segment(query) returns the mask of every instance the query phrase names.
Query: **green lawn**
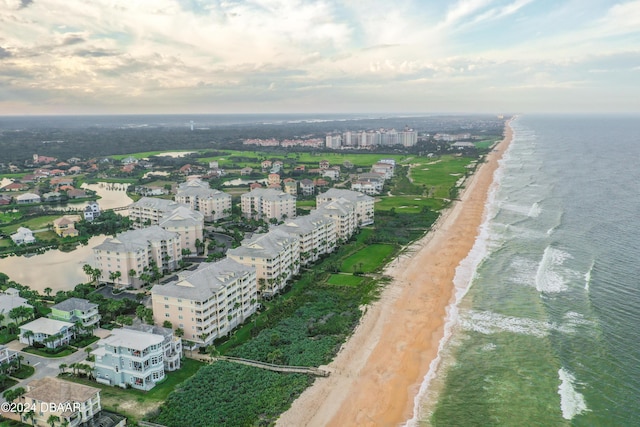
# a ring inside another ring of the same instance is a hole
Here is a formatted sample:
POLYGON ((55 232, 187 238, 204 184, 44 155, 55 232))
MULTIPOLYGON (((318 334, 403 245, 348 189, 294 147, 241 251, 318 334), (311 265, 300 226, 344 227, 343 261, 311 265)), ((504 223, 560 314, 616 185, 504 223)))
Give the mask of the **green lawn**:
POLYGON ((29 377, 34 374, 35 370, 35 368, 31 366, 23 364, 19 367, 21 368, 11 373, 11 376, 15 378, 21 379, 25 379, 29 377))
POLYGON ((19 227, 24 226, 34 231, 40 229, 47 228, 48 224, 52 224, 53 220, 62 216, 62 212, 60 215, 47 215, 29 219, 26 219, 18 224, 14 224, 5 226, 0 228, 4 233, 9 234, 15 233, 19 227))
POLYGON ((20 218, 22 216, 21 212, 17 211, 19 212, 0 212, 0 223, 8 223, 20 218))
POLYGON ((344 272, 351 273, 355 271, 366 273, 372 272, 382 266, 385 260, 394 250, 394 246, 386 244, 372 244, 362 249, 345 259, 342 264, 340 269, 344 272))
POLYGON ((442 199, 429 198, 418 196, 385 196, 375 203, 375 210, 383 210, 387 211, 393 208, 399 213, 420 213, 423 207, 427 207, 433 210, 438 210, 442 208, 444 203, 442 199))
POLYGON ((296 206, 300 208, 301 207, 308 207, 315 208, 316 206, 316 201, 314 200, 300 200, 296 201, 296 206))
POLYGON ((435 159, 420 159, 420 162, 414 162, 410 172, 410 175, 415 185, 426 185, 427 192, 431 192, 430 196, 438 198, 449 198, 449 191, 455 184, 467 171, 467 166, 476 159, 464 157, 456 157, 448 155, 435 159))
POLYGON ((71 376, 63 378, 71 381, 102 389, 100 393, 102 405, 105 409, 123 414, 136 420, 141 420, 148 412, 157 408, 168 396, 170 392, 174 390, 183 382, 195 374, 205 363, 183 357, 181 370, 171 372, 166 372, 166 379, 147 392, 133 389, 124 389, 101 384, 86 379, 76 378, 71 376))
POLYGON ((36 349, 32 347, 25 347, 22 351, 33 354, 43 357, 50 358, 58 358, 67 356, 73 354, 74 350, 67 348, 55 354, 48 353, 40 349, 36 349))
POLYGON ((349 274, 332 274, 327 281, 327 284, 341 286, 357 286, 361 284, 364 278, 360 276, 356 276, 349 274))

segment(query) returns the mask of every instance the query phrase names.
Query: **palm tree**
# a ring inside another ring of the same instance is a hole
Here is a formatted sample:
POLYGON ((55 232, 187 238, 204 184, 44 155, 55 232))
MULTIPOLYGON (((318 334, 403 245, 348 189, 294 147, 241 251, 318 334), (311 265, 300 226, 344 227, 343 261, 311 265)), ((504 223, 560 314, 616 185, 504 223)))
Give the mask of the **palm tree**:
POLYGON ((59 366, 60 371, 64 374, 65 373, 65 369, 69 367, 67 364, 63 363, 62 362, 59 366))
POLYGON ((52 427, 54 427, 55 423, 59 422, 61 418, 55 415, 50 415, 47 420, 47 423, 52 427))
POLYGON ((89 277, 90 281, 93 281, 94 275, 94 271, 90 264, 84 264, 82 268, 83 268, 83 272, 89 277))
POLYGON ((29 410, 29 411, 23 414, 24 420, 25 421, 31 420, 32 425, 35 426, 35 413, 33 410, 29 410))
POLYGON ((44 291, 48 298, 49 296, 50 298, 51 291, 52 293, 52 288, 48 287, 44 288, 44 291))
POLYGON ((180 328, 177 328, 175 331, 176 338, 177 337, 182 338, 184 335, 184 329, 180 328))
POLYGON ((23 337, 27 339, 28 339, 29 345, 29 346, 33 346, 32 339, 30 339, 34 336, 34 332, 30 330, 26 330, 23 334, 23 337))

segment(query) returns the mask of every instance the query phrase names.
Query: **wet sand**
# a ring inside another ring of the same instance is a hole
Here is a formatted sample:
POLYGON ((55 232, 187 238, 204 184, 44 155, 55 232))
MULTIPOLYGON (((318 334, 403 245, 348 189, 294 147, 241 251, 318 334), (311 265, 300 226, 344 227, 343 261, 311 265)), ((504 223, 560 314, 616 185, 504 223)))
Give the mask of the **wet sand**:
POLYGON ((459 201, 443 213, 431 232, 411 247, 406 254, 391 262, 385 273, 393 278, 382 294, 380 300, 368 308, 358 327, 328 368, 332 373, 330 377, 317 379, 313 386, 307 389, 279 419, 277 426, 395 426, 403 424, 413 416, 414 400, 433 360, 437 357, 440 342, 443 338, 447 307, 453 301, 455 289, 453 282, 457 267, 473 247, 484 216, 485 205, 498 162, 511 140, 511 129, 507 124, 504 139, 487 157, 486 161, 468 181, 459 201))

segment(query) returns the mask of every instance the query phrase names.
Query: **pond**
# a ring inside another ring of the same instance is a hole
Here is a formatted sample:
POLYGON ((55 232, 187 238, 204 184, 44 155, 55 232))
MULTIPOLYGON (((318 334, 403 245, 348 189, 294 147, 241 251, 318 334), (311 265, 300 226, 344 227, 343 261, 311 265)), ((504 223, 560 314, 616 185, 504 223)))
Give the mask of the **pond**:
POLYGON ((78 246, 74 251, 68 252, 57 250, 50 250, 45 253, 26 257, 22 256, 18 257, 14 256, 0 259, 0 272, 7 274, 11 280, 23 285, 27 286, 44 294, 44 289, 48 287, 52 289, 54 294, 59 290, 72 290, 78 283, 86 283, 89 279, 82 269, 84 264, 93 265, 93 253, 92 248, 103 242, 109 236, 100 235, 90 238, 87 246, 78 246))

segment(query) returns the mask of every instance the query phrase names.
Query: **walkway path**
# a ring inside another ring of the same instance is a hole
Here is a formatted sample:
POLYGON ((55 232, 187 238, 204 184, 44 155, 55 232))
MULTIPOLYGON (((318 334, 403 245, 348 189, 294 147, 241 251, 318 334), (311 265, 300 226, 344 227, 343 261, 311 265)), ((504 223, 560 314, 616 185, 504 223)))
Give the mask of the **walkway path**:
POLYGON ((239 358, 224 356, 217 356, 214 360, 223 360, 244 365, 257 367, 259 368, 277 372, 296 373, 301 373, 325 377, 329 376, 331 372, 313 367, 304 367, 294 366, 278 365, 262 362, 239 358))

